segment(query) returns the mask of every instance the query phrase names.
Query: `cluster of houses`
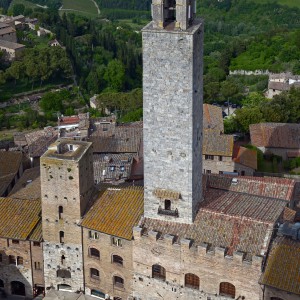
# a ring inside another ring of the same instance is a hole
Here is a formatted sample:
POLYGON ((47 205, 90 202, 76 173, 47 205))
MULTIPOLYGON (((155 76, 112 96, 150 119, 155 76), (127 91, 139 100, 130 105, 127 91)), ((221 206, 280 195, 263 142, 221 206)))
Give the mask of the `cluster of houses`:
MULTIPOLYGON (((38 27, 38 30, 36 27, 38 21, 35 17, 34 19, 26 18, 22 15, 16 16, 12 16, 0 15, 0 49, 3 53, 2 59, 9 61, 12 61, 19 58, 22 52, 25 48, 25 45, 18 43, 17 34, 17 30, 23 30, 27 27, 32 30, 36 30, 36 34, 39 36, 43 36, 49 34, 51 36, 52 32, 44 28, 38 27)), ((61 46, 59 42, 55 39, 49 42, 49 46, 61 46)))

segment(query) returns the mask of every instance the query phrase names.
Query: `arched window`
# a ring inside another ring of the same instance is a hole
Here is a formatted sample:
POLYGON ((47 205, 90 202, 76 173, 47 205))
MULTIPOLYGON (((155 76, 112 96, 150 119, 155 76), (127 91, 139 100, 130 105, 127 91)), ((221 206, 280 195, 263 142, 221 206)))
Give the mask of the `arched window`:
POLYGON ((220 290, 219 294, 223 296, 227 296, 233 298, 235 298, 235 286, 232 284, 227 282, 223 282, 221 283, 220 284, 220 290))
POLYGON ((100 259, 100 251, 98 249, 94 248, 90 248, 89 251, 90 257, 97 258, 95 259, 100 259))
POLYGON ((99 276, 99 271, 97 269, 93 268, 90 269, 90 274, 91 278, 99 280, 100 274, 99 276))
POLYGON ((25 291, 25 286, 22 282, 16 281, 12 281, 11 284, 11 294, 15 295, 26 296, 25 291))
POLYGON ((59 206, 58 211, 59 215, 59 219, 63 219, 63 206, 59 206))
POLYGON ((71 278, 71 272, 68 270, 64 269, 61 269, 57 270, 57 277, 64 278, 71 278))
POLYGON ((165 268, 161 267, 163 266, 157 265, 153 265, 152 268, 152 278, 154 278, 162 280, 164 280, 165 282, 166 278, 166 273, 165 268))
POLYGON ((123 265, 123 258, 117 255, 113 255, 112 259, 113 263, 120 264, 118 265, 123 265))
POLYGON ((59 234, 60 243, 64 243, 64 232, 62 231, 60 231, 59 234))
POLYGON ((191 288, 195 289, 199 289, 200 285, 200 281, 198 276, 194 274, 189 273, 185 275, 185 286, 191 288))
POLYGON ((122 288, 124 287, 124 279, 118 276, 114 276, 113 278, 113 282, 115 286, 122 288))

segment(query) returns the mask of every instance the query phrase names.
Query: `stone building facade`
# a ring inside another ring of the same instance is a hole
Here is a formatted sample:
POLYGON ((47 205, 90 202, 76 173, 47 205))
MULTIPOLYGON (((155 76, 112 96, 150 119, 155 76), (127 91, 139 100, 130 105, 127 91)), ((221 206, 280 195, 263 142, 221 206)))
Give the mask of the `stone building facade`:
POLYGON ((76 141, 59 140, 50 146, 48 150, 41 158, 41 189, 43 217, 42 215, 44 247, 44 272, 46 288, 52 287, 74 291, 79 291, 84 289, 82 253, 82 238, 81 234, 80 221, 85 212, 93 190, 93 164, 91 143, 76 141))
POLYGON ((203 88, 202 84, 203 54, 203 23, 198 20, 193 21, 194 12, 189 10, 196 2, 184 0, 175 2, 153 1, 152 7, 153 21, 143 29, 143 78, 144 142, 144 156, 145 216, 150 217, 157 217, 163 220, 171 219, 177 222, 192 223, 202 198, 201 191, 202 157, 201 153, 202 139, 202 106, 203 88), (161 191, 162 189, 173 192, 174 197, 165 198, 161 191), (177 18, 173 15, 176 9, 177 18), (188 19, 186 11, 190 11, 188 19), (178 216, 173 219, 172 214, 178 216))
POLYGON ((29 298, 35 295, 37 291, 43 292, 44 280, 43 272, 42 268, 43 264, 43 259, 41 241, 41 220, 40 216, 41 212, 40 201, 34 200, 29 200, 6 198, 0 198, 0 288, 0 298, 2 290, 9 295, 14 295, 25 296, 29 298))

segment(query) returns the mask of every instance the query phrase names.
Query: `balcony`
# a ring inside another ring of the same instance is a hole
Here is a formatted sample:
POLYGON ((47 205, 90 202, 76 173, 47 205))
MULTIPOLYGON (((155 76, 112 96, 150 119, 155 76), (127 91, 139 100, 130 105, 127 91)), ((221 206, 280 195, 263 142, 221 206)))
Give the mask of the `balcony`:
POLYGON ((175 217, 179 217, 179 213, 177 209, 177 208, 174 210, 172 210, 162 209, 160 205, 158 209, 158 214, 161 215, 165 215, 175 217))

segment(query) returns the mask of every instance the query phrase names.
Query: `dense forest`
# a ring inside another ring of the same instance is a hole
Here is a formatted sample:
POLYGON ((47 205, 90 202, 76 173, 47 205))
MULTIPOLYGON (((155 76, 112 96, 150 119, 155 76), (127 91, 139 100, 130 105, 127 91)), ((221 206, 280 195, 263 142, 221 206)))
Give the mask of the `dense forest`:
MULTIPOLYGON (((267 88, 268 76, 230 76, 229 71, 234 70, 268 70, 274 72, 289 71, 300 75, 300 9, 281 6, 275 3, 267 3, 263 4, 247 0, 198 0, 197 5, 198 15, 205 20, 204 71, 204 100, 208 103, 223 103, 227 101, 240 105, 244 105, 254 93, 260 95, 267 88)), ((141 115, 142 99, 141 89, 142 85, 142 54, 141 34, 139 29, 150 20, 150 6, 151 0, 96 0, 100 7, 101 14, 99 18, 91 19, 70 13, 59 15, 57 9, 52 8, 60 6, 60 0, 29 0, 49 7, 49 9, 36 8, 23 10, 24 14, 39 19, 40 25, 50 29, 66 49, 67 54, 73 67, 82 95, 86 100, 95 93, 100 94, 99 101, 100 105, 107 104, 126 119, 128 114, 132 114, 137 118, 141 115)), ((2 72, 2 81, 15 81, 16 79, 7 72, 2 72)), ((246 132, 247 125, 243 126, 236 121, 227 123, 228 131, 237 124, 246 132)), ((258 116, 264 115, 261 119, 270 120, 275 113, 267 114, 265 108, 258 116)), ((0 0, 0 6, 5 7, 10 0, 0 0)), ((296 118, 282 118, 290 122, 296 118)), ((298 98, 297 92, 294 96, 298 98)), ((10 9, 14 12, 14 7, 10 9)))

